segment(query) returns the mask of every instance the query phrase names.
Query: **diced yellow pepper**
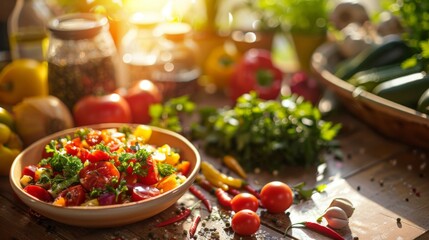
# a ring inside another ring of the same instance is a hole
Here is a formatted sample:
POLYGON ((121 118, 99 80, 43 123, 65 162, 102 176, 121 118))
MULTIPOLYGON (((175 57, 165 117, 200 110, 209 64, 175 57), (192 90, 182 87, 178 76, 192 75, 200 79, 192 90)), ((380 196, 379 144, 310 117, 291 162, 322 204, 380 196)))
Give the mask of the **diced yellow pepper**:
POLYGON ((141 141, 146 142, 149 140, 152 134, 152 130, 149 126, 143 125, 138 125, 135 129, 133 133, 133 135, 140 139, 141 141))
POLYGON ((174 152, 168 144, 164 144, 164 145, 158 148, 158 151, 165 154, 166 157, 165 162, 166 163, 174 166, 175 165, 179 162, 180 156, 178 153, 174 152))

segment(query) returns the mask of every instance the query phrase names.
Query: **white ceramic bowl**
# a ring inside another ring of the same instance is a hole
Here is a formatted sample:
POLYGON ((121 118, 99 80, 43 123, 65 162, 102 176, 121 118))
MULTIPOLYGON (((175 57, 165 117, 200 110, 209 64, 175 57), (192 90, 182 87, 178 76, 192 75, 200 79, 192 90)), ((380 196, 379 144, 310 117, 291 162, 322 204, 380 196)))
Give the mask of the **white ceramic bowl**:
MULTIPOLYGON (((190 161, 191 165, 187 180, 177 188, 147 200, 117 205, 113 205, 92 207, 79 206, 75 207, 60 207, 39 200, 25 192, 21 186, 20 181, 22 170, 25 166, 32 164, 37 164, 41 158, 41 153, 47 143, 53 139, 74 133, 77 128, 65 130, 46 137, 37 141, 20 153, 14 161, 11 167, 10 178, 11 187, 16 194, 24 203, 37 212, 46 217, 56 221, 71 225, 89 227, 108 227, 124 225, 140 221, 153 216, 161 212, 174 204, 188 189, 194 181, 199 170, 201 161, 200 155, 195 147, 184 137, 174 132, 154 127, 151 127, 153 131, 149 143, 159 146, 166 143, 175 148, 180 149, 181 158, 190 161)), ((89 126, 94 129, 117 128, 125 124, 102 124, 89 126)), ((129 126, 134 126, 130 123, 129 126)))

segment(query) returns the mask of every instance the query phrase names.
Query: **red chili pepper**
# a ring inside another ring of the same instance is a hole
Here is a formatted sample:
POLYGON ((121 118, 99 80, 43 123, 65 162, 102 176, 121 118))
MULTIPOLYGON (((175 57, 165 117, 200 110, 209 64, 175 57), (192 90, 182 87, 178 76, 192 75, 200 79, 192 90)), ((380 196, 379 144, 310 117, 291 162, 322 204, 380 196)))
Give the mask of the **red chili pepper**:
POLYGON ((199 223, 201 219, 201 216, 199 215, 197 215, 193 221, 191 226, 189 230, 190 239, 191 237, 192 239, 195 234, 199 223))
POLYGON ((215 190, 215 194, 217 198, 220 205, 228 209, 231 209, 231 200, 232 200, 229 196, 227 192, 220 188, 218 188, 215 190))
POLYGON ((296 223, 287 228, 285 234, 286 235, 289 229, 297 225, 302 225, 309 229, 310 229, 332 239, 337 240, 344 240, 344 238, 339 234, 337 232, 330 228, 314 222, 309 222, 305 221, 307 222, 296 223))
POLYGON ((202 192, 194 186, 192 186, 194 185, 190 186, 189 191, 200 200, 201 200, 209 212, 212 212, 212 207, 210 202, 202 192))
POLYGON ((197 182, 202 188, 210 193, 214 193, 215 189, 215 188, 208 180, 204 179, 198 179, 197 182))
POLYGON ((155 227, 161 227, 177 222, 185 219, 191 214, 193 209, 198 205, 200 201, 199 201, 193 205, 189 208, 185 208, 181 213, 155 225, 155 227))
POLYGON ((241 193, 240 191, 234 188, 229 188, 228 191, 228 193, 234 196, 235 196, 241 193))
POLYGON ((243 187, 244 189, 259 199, 260 199, 260 195, 259 192, 250 185, 249 184, 245 184, 243 187))

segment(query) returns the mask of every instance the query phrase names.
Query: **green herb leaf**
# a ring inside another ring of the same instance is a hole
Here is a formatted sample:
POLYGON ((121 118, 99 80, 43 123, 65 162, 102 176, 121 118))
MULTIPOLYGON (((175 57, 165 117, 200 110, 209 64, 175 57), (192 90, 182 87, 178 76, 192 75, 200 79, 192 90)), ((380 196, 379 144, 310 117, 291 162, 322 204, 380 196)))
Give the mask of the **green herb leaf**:
POLYGON ((176 170, 172 165, 164 163, 158 163, 157 165, 158 171, 161 177, 165 177, 170 175, 176 172, 176 170))

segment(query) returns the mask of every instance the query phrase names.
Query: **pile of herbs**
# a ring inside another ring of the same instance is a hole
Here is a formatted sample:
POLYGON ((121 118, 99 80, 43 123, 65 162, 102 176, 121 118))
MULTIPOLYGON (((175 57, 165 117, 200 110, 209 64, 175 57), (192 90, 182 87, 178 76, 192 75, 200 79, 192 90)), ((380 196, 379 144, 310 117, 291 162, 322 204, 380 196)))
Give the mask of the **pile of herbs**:
MULTIPOLYGON (((227 154, 235 156, 245 169, 251 170, 257 167, 266 170, 279 170, 288 165, 309 166, 322 162, 321 151, 330 147, 332 141, 340 129, 340 125, 322 120, 320 111, 309 102, 295 95, 289 96, 284 96, 279 100, 262 100, 254 93, 241 95, 234 107, 216 108, 206 107, 199 109, 198 122, 192 123, 190 135, 193 140, 200 140, 207 154, 216 157, 221 157, 227 154)), ((158 118, 152 122, 160 122, 158 118)))

